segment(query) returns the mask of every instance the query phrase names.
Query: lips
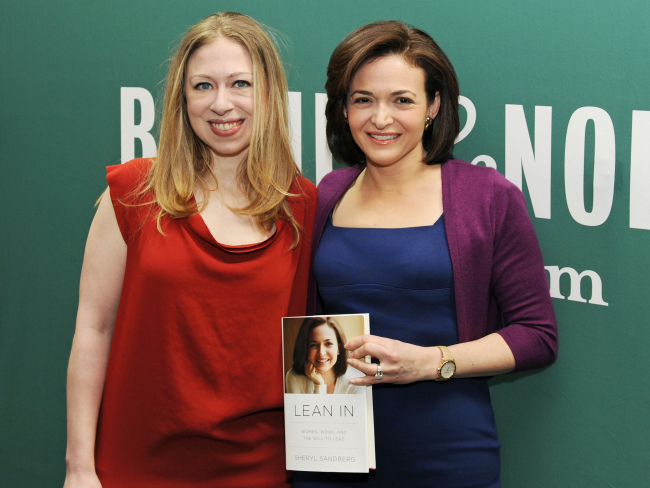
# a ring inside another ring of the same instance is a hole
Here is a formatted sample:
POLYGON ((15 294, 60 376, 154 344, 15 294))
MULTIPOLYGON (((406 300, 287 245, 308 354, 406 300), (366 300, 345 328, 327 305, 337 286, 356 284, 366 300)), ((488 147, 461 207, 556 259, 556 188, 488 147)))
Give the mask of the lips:
POLYGON ((222 136, 228 136, 237 133, 240 129, 244 121, 242 118, 237 120, 227 121, 221 121, 217 122, 211 121, 209 123, 212 131, 216 134, 222 136))
POLYGON ((376 144, 383 145, 389 144, 393 142, 400 137, 400 134, 381 134, 367 133, 371 141, 376 144))

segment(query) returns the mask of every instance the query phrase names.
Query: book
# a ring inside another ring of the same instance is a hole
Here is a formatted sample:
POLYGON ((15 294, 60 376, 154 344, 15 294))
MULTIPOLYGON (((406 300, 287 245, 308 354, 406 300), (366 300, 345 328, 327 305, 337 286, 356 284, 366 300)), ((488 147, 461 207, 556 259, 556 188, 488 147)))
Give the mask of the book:
POLYGON ((375 467, 374 430, 372 403, 372 387, 349 384, 350 377, 365 375, 347 364, 347 351, 341 346, 351 339, 369 332, 369 314, 342 315, 287 317, 282 319, 284 371, 284 387, 286 462, 288 470, 331 472, 367 472, 375 467))

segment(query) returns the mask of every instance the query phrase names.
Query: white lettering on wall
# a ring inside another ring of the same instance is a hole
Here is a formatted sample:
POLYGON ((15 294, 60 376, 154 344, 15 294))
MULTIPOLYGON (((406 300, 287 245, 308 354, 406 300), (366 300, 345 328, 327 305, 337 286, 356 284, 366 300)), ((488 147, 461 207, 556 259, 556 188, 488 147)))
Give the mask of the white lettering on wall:
POLYGON ((153 97, 148 90, 138 87, 121 87, 120 94, 120 98, 121 112, 120 116, 121 130, 121 161, 123 163, 136 157, 135 150, 135 142, 137 138, 141 141, 142 149, 142 157, 152 157, 156 155, 157 151, 155 139, 151 133, 155 119, 155 109, 153 97), (135 107, 136 101, 140 106, 140 124, 135 124, 135 107))
POLYGON ((476 165, 480 163, 482 163, 487 167, 497 170, 497 165, 496 161, 492 157, 485 155, 481 155, 479 156, 478 156, 472 160, 471 164, 476 165))
POLYGON ((331 171, 333 167, 332 160, 332 155, 327 144, 326 133, 326 123, 325 108, 327 100, 326 94, 322 93, 315 93, 315 160, 316 166, 315 170, 316 176, 316 184, 318 184, 325 175, 331 171))
POLYGON ((597 107, 582 107, 574 112, 569 122, 566 135, 565 156, 564 166, 565 172, 565 186, 566 198, 569 210, 575 221, 586 226, 598 226, 605 222, 610 215, 614 194, 615 172, 615 135, 612 121, 606 111, 597 107), (593 121, 595 134, 594 140, 593 205, 590 213, 585 208, 584 196, 585 162, 585 136, 586 126, 589 121, 593 121))
MULTIPOLYGON (((581 107, 572 114, 566 132, 564 171, 565 175, 565 194, 569 212, 577 223, 587 226, 599 226, 607 220, 612 210, 615 187, 615 135, 612 120, 605 110, 595 107, 581 107), (593 184, 593 205, 589 212, 585 205, 585 133, 591 121, 594 128, 594 159, 593 184)), ((507 104, 505 108, 505 176, 521 189, 526 182, 534 217, 551 219, 551 159, 552 107, 536 105, 534 120, 534 144, 528 128, 523 106, 507 104)), ((650 230, 650 111, 633 111, 630 172, 630 228, 650 230)), ((138 87, 121 87, 121 162, 136 158, 136 139, 141 141, 143 157, 156 156, 156 142, 151 132, 155 122, 155 110, 153 98, 148 90, 138 87), (136 123, 137 103, 140 109, 140 122, 136 123)), ((332 155, 327 146, 325 108, 327 99, 325 93, 315 93, 315 111, 315 178, 317 183, 333 169, 332 155)), ((298 166, 302 169, 302 92, 289 92, 289 116, 292 151, 298 166)), ((467 111, 467 120, 456 142, 464 139, 473 130, 477 118, 475 105, 467 97, 459 96, 459 103, 467 111)), ((479 155, 472 160, 472 164, 480 164, 497 169, 497 161, 489 155, 479 155)))
POLYGON ((551 219, 551 153, 552 121, 552 107, 540 106, 535 106, 535 141, 533 149, 525 116, 523 106, 519 105, 506 105, 505 124, 505 176, 522 190, 523 186, 523 177, 525 176, 531 203, 536 218, 551 219))
POLYGON ((475 125, 477 116, 475 107, 473 103, 470 99, 461 95, 459 98, 459 105, 464 107, 467 115, 465 125, 456 138, 455 143, 457 143, 464 139, 471 132, 475 125))
POLYGON ((632 118, 631 166, 630 175, 630 228, 650 230, 650 111, 633 111, 632 118))
POLYGON ((569 276, 570 280, 570 292, 568 300, 584 303, 588 301, 582 297, 581 290, 581 282, 584 277, 588 277, 591 279, 592 291, 591 298, 588 303, 596 305, 608 306, 608 303, 603 300, 602 295, 602 282, 600 276, 594 271, 590 270, 586 270, 579 274, 575 269, 568 267, 560 268, 557 266, 544 266, 549 275, 549 290, 552 298, 563 299, 566 297, 560 291, 560 277, 565 274, 569 276))
POLYGON ((301 92, 292 92, 288 92, 289 116, 289 125, 291 141, 292 153, 295 161, 299 168, 302 169, 302 115, 301 92))

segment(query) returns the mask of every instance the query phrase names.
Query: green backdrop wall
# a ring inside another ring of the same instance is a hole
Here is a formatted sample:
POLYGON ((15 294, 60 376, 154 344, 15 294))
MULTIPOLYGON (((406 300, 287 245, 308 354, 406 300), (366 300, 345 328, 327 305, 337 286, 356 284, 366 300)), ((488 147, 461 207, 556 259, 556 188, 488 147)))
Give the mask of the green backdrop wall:
POLYGON ((650 70, 648 59, 650 8, 645 0, 614 2, 604 0, 525 2, 512 0, 342 1, 138 1, 4 0, 0 20, 0 199, 4 222, 0 238, 0 485, 8 487, 61 487, 64 478, 66 365, 74 329, 78 282, 85 239, 94 210, 93 204, 105 186, 105 166, 119 163, 124 155, 150 151, 149 124, 160 115, 147 105, 147 95, 158 101, 169 50, 187 27, 216 10, 238 10, 280 30, 286 42, 283 51, 294 103, 292 120, 304 173, 314 181, 329 168, 319 123, 326 63, 335 45, 354 27, 379 19, 399 19, 429 31, 451 57, 460 78, 467 135, 457 144, 456 157, 493 166, 522 187, 542 246, 560 329, 560 355, 556 364, 545 371, 494 379, 492 391, 503 448, 503 485, 507 488, 592 487, 648 487, 650 448, 649 389, 647 385, 650 342, 648 286, 650 227, 650 70))

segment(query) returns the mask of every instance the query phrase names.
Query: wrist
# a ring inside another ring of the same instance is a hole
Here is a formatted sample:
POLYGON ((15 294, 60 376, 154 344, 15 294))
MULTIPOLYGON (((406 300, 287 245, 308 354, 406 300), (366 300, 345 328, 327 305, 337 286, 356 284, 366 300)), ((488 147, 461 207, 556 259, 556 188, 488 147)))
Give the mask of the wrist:
POLYGON ((95 473, 95 467, 94 450, 89 452, 77 450, 73 450, 68 447, 65 458, 66 470, 69 473, 95 473))
POLYGON ((93 462, 79 462, 66 459, 66 472, 68 475, 73 474, 96 474, 94 459, 93 462))
POLYGON ((439 382, 444 382, 449 380, 455 375, 456 369, 456 364, 453 356, 450 350, 445 346, 435 346, 439 350, 441 354, 441 360, 435 372, 436 378, 433 380, 439 382))
POLYGON ((436 346, 428 347, 428 354, 426 364, 424 371, 426 372, 424 380, 438 380, 439 376, 438 367, 442 360, 442 351, 436 346))

